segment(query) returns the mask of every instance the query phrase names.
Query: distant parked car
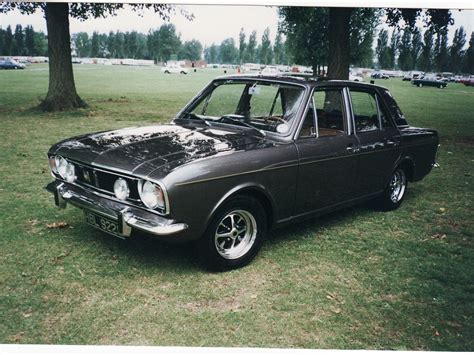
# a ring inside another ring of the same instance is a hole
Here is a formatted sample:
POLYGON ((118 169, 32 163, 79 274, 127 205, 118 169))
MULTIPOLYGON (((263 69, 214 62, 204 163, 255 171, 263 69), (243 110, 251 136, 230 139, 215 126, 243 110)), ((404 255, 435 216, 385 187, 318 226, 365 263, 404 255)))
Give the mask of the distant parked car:
POLYGON ((463 82, 465 86, 474 86, 474 77, 472 74, 470 77, 465 79, 463 82))
POLYGON ((281 73, 279 69, 275 66, 267 66, 259 72, 261 73, 259 74, 264 75, 281 75, 281 73))
POLYGON ((382 72, 374 72, 371 74, 371 78, 378 79, 389 79, 389 76, 386 74, 382 72))
POLYGON ((25 67, 26 66, 22 64, 11 58, 6 58, 8 59, 0 60, 0 69, 24 69, 25 67))
POLYGON ((441 89, 446 87, 448 83, 444 81, 435 77, 423 77, 418 79, 414 79, 410 82, 414 85, 419 86, 417 87, 430 86, 437 87, 441 89))
POLYGON ((349 80, 352 81, 359 82, 363 82, 363 77, 359 75, 357 75, 349 74, 349 80))
POLYGON ((419 71, 411 71, 404 75, 402 79, 404 81, 410 81, 414 79, 419 79, 422 75, 423 77, 424 73, 419 71))
POLYGON ((170 74, 174 73, 179 74, 187 74, 189 73, 189 69, 181 67, 178 65, 169 65, 161 68, 161 72, 165 73, 166 74, 170 74))

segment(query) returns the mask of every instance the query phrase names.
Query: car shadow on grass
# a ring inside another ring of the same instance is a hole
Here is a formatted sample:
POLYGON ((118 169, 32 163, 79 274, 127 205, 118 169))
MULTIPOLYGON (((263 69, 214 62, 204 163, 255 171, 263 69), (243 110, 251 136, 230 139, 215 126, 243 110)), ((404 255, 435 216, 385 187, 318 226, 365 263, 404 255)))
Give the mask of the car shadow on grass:
MULTIPOLYGON (((110 253, 115 254, 121 259, 125 258, 129 261, 129 265, 139 265, 163 272, 193 273, 197 271, 205 272, 198 261, 198 256, 193 243, 175 243, 162 241, 142 233, 134 232, 130 238, 122 240, 109 236, 99 231, 92 230, 90 236, 104 250, 109 250, 110 253)), ((285 226, 272 230, 267 237, 263 252, 284 246, 285 243, 303 238, 309 235, 319 236, 323 231, 331 230, 341 224, 346 224, 355 219, 366 219, 377 213, 398 213, 396 212, 381 212, 372 200, 364 203, 333 212, 317 217, 310 218, 301 222, 285 226)), ((418 189, 408 192, 403 203, 408 204, 420 197, 423 192, 418 189)))
MULTIPOLYGON (((314 217, 310 217, 300 222, 286 225, 272 230, 269 234, 267 239, 271 240, 273 247, 291 240, 302 237, 309 234, 318 235, 321 231, 333 228, 340 224, 346 223, 354 219, 365 219, 369 218, 375 214, 392 213, 400 213, 399 210, 384 212, 379 207, 376 200, 370 200, 363 203, 352 206, 314 217)), ((413 189, 408 191, 400 208, 403 209, 404 205, 410 204, 420 198, 423 193, 420 189, 413 189)))

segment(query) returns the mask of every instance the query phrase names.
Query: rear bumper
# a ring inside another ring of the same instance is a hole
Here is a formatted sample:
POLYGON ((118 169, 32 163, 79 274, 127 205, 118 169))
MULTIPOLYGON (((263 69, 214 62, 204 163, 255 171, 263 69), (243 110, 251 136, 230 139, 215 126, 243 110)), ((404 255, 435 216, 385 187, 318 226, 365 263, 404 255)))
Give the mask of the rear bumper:
POLYGON ((116 222, 120 227, 119 237, 129 237, 133 229, 143 231, 154 236, 178 236, 188 229, 188 225, 184 223, 177 223, 172 220, 165 218, 154 213, 106 198, 85 189, 79 186, 55 180, 46 186, 46 190, 53 193, 56 206, 63 208, 70 204, 81 209, 86 210, 116 222))

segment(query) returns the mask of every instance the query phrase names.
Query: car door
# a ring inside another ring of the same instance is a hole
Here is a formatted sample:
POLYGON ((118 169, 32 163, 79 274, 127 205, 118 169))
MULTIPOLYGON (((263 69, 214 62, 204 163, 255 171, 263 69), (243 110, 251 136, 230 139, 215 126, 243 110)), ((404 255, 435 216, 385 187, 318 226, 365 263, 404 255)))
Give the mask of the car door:
POLYGON ((350 88, 349 95, 351 106, 352 120, 355 133, 359 141, 359 149, 357 155, 359 156, 357 186, 361 195, 367 195, 377 193, 384 189, 394 166, 400 155, 400 150, 399 148, 401 140, 399 131, 391 120, 387 109, 383 103, 382 99, 375 90, 368 88, 350 88))
POLYGON ((347 94, 344 89, 331 87, 332 88, 316 88, 313 95, 295 143, 299 153, 299 159, 298 180, 295 205, 295 215, 300 215, 330 207, 351 199, 358 194, 354 191, 357 175, 357 159, 356 154, 358 147, 357 137, 351 133, 346 106, 348 101, 347 94))

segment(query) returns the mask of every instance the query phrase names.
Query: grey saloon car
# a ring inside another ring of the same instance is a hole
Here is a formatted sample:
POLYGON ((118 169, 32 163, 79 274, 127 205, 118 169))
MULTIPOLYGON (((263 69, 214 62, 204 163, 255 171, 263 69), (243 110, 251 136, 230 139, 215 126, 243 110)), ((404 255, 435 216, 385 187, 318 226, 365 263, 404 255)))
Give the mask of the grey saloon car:
POLYGON ((90 134, 67 139, 52 146, 48 153, 49 163, 54 179, 46 188, 54 194, 56 206, 63 207, 70 204, 83 210, 86 222, 105 232, 121 238, 129 238, 139 231, 168 241, 194 242, 200 259, 207 268, 214 270, 226 270, 246 265, 256 256, 268 231, 273 228, 316 216, 374 198, 383 210, 394 210, 403 202, 408 182, 420 181, 434 167, 439 135, 434 130, 409 126, 389 90, 376 85, 344 81, 322 81, 284 76, 235 76, 216 78, 184 107, 169 124, 130 128, 90 134))

